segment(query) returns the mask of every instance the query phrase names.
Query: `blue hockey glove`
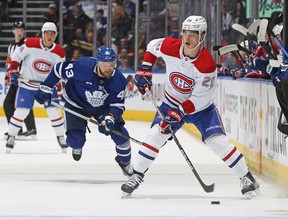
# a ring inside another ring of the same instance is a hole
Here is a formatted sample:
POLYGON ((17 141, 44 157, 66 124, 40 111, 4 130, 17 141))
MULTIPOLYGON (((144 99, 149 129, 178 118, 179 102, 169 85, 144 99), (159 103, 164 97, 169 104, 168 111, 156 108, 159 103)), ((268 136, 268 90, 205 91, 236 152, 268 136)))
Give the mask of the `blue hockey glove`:
POLYGON ((21 75, 17 72, 18 73, 10 74, 10 83, 16 86, 18 86, 18 80, 20 76, 21 75))
POLYGON ((138 66, 134 80, 134 84, 136 85, 139 92, 143 95, 145 94, 145 90, 146 86, 149 90, 151 90, 152 82, 152 67, 150 66, 143 65, 139 67, 138 66))
POLYGON ((50 87, 43 84, 40 84, 39 89, 36 93, 35 95, 35 99, 38 103, 43 104, 47 104, 51 103, 52 94, 53 92, 53 88, 50 87))
POLYGON ((272 81, 273 85, 276 87, 280 81, 281 80, 288 77, 288 61, 286 60, 285 60, 276 71, 271 71, 270 74, 272 81))
POLYGON ((165 134, 169 134, 170 133, 169 126, 172 129, 177 127, 179 123, 182 119, 181 111, 180 110, 175 108, 172 108, 168 110, 167 115, 164 117, 163 121, 159 122, 161 123, 159 124, 162 131, 161 132, 165 134))
POLYGON ((98 126, 98 128, 99 132, 103 134, 108 135, 110 134, 110 130, 113 130, 114 128, 114 118, 112 114, 111 113, 107 115, 106 115, 103 121, 102 121, 100 126, 98 126))

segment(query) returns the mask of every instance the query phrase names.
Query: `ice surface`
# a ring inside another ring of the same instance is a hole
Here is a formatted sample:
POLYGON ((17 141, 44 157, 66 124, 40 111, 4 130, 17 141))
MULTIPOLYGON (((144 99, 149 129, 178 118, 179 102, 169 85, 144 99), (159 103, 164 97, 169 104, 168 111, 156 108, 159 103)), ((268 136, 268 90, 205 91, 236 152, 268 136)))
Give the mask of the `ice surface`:
MULTIPOLYGON (((215 183, 215 190, 212 194, 204 192, 173 140, 166 144, 161 150, 158 157, 145 176, 144 182, 134 193, 130 199, 121 199, 122 193, 120 187, 127 180, 114 160, 116 154, 111 138, 99 134, 95 125, 90 124, 91 134, 87 133, 87 140, 83 152, 82 158, 79 162, 73 161, 70 148, 67 154, 62 153, 48 119, 44 118, 36 118, 38 136, 38 141, 16 141, 16 145, 11 154, 6 154, 5 142, 2 135, 8 130, 5 118, 0 116, 1 141, 0 154, 0 218, 118 218, 206 218, 288 218, 288 198, 279 187, 256 174, 256 179, 260 182, 262 196, 252 200, 245 200, 242 196, 240 190, 240 182, 237 176, 211 151, 196 137, 192 136, 184 131, 179 131, 176 135, 202 179, 207 184, 215 183), (210 201, 220 201, 220 205, 212 205, 210 201)), ((142 141, 150 124, 144 122, 126 121, 126 126, 132 137, 142 141)), ((132 142, 133 154, 137 153, 138 145, 132 142)))

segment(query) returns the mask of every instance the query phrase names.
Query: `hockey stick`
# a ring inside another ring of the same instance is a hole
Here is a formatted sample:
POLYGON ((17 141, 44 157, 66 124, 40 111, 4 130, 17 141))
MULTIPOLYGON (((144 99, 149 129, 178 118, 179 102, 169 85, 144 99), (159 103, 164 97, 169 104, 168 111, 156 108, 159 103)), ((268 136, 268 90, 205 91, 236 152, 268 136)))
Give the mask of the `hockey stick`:
MULTIPOLYGON (((249 50, 238 44, 234 44, 237 45, 238 49, 239 50, 244 52, 248 54, 252 54, 253 53, 249 50)), ((213 51, 217 51, 222 47, 224 47, 220 45, 216 45, 214 46, 213 47, 213 51)))
POLYGON ((235 30, 236 30, 241 33, 247 37, 248 29, 241 25, 237 23, 233 23, 235 24, 232 24, 232 28, 235 30))
POLYGON ((20 78, 17 80, 21 82, 27 82, 36 83, 40 83, 43 81, 33 80, 20 78))
POLYGON ((267 32, 271 34, 271 35, 279 46, 285 55, 287 59, 288 57, 288 53, 285 48, 284 46, 272 30, 270 26, 268 24, 267 31, 267 32))
MULTIPOLYGON (((196 177, 198 181, 201 185, 205 192, 210 193, 214 191, 214 183, 210 185, 207 185, 204 183, 194 167, 189 158, 184 150, 175 134, 171 128, 170 126, 169 129, 171 135, 179 149, 189 166, 196 177)), ((151 92, 147 87, 145 90, 146 92, 149 96, 158 113, 161 117, 163 120, 164 118, 164 117, 159 108, 151 92)))
MULTIPOLYGON (((260 25, 258 36, 258 41, 264 50, 268 53, 269 57, 275 60, 277 60, 277 57, 273 54, 271 52, 267 47, 265 43, 266 39, 265 41, 265 36, 268 25, 268 20, 266 19, 262 19, 260 25)), ((274 48, 271 43, 270 38, 269 36, 269 41, 271 45, 271 47, 273 47, 274 48)))
POLYGON ((218 53, 220 56, 230 52, 232 53, 240 65, 244 68, 246 68, 244 59, 243 58, 239 51, 238 46, 235 44, 229 44, 231 45, 224 46, 220 48, 219 47, 218 53))
MULTIPOLYGON (((72 114, 87 121, 92 123, 98 126, 102 125, 97 121, 96 120, 85 116, 72 110, 61 105, 53 101, 51 103, 52 105, 62 109, 63 110, 72 114)), ((134 138, 127 136, 116 130, 110 130, 110 132, 119 136, 125 139, 130 140, 137 144, 142 145, 142 142, 134 138)))

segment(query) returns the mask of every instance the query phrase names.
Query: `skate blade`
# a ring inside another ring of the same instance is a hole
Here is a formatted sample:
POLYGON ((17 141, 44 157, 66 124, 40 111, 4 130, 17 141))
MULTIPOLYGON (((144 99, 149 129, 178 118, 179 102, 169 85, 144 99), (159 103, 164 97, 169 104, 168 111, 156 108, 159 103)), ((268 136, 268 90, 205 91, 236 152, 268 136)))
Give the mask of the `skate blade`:
POLYGON ((6 148, 6 153, 9 154, 11 153, 12 148, 6 148))
POLYGON ((250 200, 248 199, 253 199, 253 198, 262 196, 262 194, 260 190, 258 189, 256 189, 256 190, 248 192, 244 194, 244 198, 250 200))
POLYGON ((123 199, 127 199, 131 198, 132 193, 127 193, 123 191, 122 194, 121 198, 123 199))
POLYGON ((36 141, 37 140, 37 136, 35 135, 31 135, 27 136, 16 136, 15 140, 24 141, 36 141))
POLYGON ((62 148, 62 153, 65 153, 66 155, 68 148, 62 148))

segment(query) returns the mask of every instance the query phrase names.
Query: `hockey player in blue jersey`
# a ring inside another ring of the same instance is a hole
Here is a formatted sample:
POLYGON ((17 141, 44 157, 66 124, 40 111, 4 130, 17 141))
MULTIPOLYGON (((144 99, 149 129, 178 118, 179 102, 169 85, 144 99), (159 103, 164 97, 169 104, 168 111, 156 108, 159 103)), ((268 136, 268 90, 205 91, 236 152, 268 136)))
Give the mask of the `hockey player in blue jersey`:
MULTIPOLYGON (((65 61, 54 65, 46 80, 41 84, 39 89, 36 94, 36 100, 41 104, 51 101, 51 95, 54 85, 62 78, 66 80, 62 98, 64 99, 65 107, 88 117, 93 117, 101 124, 98 128, 100 132, 106 135, 110 135, 116 146, 115 146, 117 155, 115 159, 125 175, 131 175, 133 171, 131 164, 131 150, 130 141, 112 133, 110 130, 116 130, 120 132, 124 135, 129 136, 128 132, 124 126, 125 123, 122 117, 123 111, 125 110, 124 106, 125 90, 127 82, 126 79, 120 71, 116 69, 116 55, 111 47, 104 46, 99 48, 96 58, 90 57, 82 57, 75 61, 65 61)), ((68 146, 72 148, 72 155, 74 160, 79 161, 82 155, 82 149, 86 140, 85 132, 86 132, 87 121, 68 112, 65 112, 66 124, 66 141, 68 146)))

